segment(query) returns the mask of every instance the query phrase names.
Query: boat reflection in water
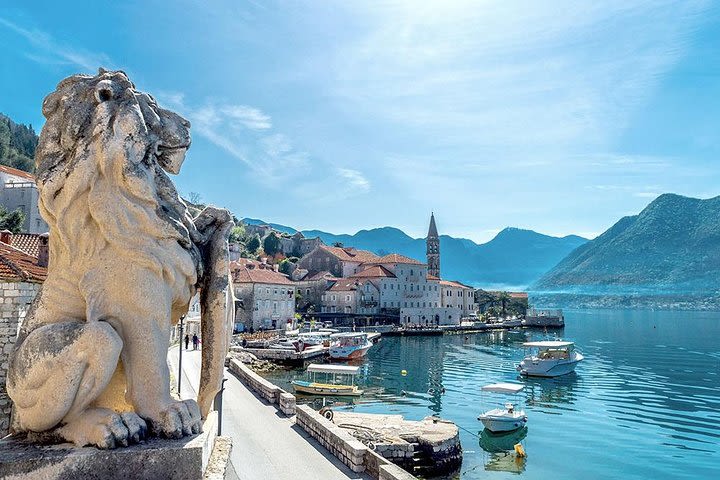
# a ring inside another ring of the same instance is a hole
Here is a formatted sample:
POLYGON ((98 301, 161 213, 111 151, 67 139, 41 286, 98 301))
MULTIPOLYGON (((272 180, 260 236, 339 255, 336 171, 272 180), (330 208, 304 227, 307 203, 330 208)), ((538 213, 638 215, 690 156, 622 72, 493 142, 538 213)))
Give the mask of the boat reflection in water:
POLYGON ((481 432, 479 436, 479 443, 481 448, 487 453, 485 461, 485 470, 490 471, 501 471, 513 473, 521 473, 525 470, 527 458, 523 456, 518 455, 515 450, 515 445, 521 442, 528 435, 528 428, 524 427, 515 431, 500 433, 494 433, 486 429, 481 432))

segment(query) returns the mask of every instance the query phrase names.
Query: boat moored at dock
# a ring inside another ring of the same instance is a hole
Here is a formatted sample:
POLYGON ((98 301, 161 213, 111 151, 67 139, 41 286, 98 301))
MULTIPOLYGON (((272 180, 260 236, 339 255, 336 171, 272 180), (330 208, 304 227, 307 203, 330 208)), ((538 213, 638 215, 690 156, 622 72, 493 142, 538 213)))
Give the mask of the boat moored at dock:
POLYGON ((302 393, 314 395, 351 396, 361 396, 364 392, 355 385, 354 379, 360 368, 355 366, 316 364, 310 364, 306 370, 307 380, 301 380, 295 379, 290 382, 297 393, 302 393), (340 383, 344 377, 349 377, 350 383, 340 383), (318 381, 318 374, 322 375, 321 381, 318 381))
POLYGON ((369 339, 367 333, 342 333, 334 334, 331 338, 332 341, 329 352, 330 356, 333 360, 345 360, 356 359, 364 357, 373 344, 369 339))
MULTIPOLYGON (((497 408, 485 412, 478 417, 478 420, 482 422, 486 429, 492 432, 507 432, 516 430, 526 426, 527 422, 527 417, 524 410, 520 409, 516 409, 514 404, 510 402, 506 402, 503 408, 497 408)), ((523 385, 511 383, 497 383, 483 386, 481 391, 486 392, 502 394, 512 394, 516 395, 525 388, 523 385)))
POLYGON ((535 350, 534 352, 527 356, 516 366, 516 370, 522 375, 544 377, 554 377, 568 374, 573 372, 577 364, 585 358, 579 351, 575 351, 574 342, 564 341, 537 341, 523 343, 523 347, 535 350))

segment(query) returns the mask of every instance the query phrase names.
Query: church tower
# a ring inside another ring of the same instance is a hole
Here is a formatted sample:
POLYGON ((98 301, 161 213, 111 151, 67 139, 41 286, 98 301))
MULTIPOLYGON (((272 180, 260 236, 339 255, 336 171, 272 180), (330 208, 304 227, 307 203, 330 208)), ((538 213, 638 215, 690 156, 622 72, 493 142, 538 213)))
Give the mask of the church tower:
POLYGON ((431 213, 430 224, 426 242, 427 250, 426 248, 428 270, 428 274, 433 276, 440 277, 440 242, 434 217, 434 213, 431 213))

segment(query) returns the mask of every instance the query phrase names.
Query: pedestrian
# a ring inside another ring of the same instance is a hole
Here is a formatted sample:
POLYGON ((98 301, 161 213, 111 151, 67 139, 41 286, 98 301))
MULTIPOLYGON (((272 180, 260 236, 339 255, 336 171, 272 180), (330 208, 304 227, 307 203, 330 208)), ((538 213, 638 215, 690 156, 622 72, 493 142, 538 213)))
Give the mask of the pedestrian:
POLYGON ((192 338, 193 345, 193 349, 196 350, 197 350, 199 342, 199 338, 198 338, 197 334, 194 334, 192 338))
POLYGON ((187 350, 189 345, 189 339, 190 341, 189 334, 186 334, 184 338, 185 345, 185 349, 187 350))

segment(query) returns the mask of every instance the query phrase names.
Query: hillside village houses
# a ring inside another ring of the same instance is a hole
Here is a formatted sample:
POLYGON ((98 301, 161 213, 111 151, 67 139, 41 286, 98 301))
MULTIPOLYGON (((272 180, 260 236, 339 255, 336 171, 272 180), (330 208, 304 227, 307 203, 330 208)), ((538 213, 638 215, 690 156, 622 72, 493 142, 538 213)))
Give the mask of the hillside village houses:
MULTIPOLYGON (((300 259, 289 277, 279 273, 264 261, 241 259, 232 266, 236 297, 242 300, 244 308, 238 310, 237 323, 248 329, 286 328, 287 322, 294 317, 295 309, 289 310, 288 294, 297 295, 297 306, 306 312, 308 305, 314 305, 317 317, 334 320, 349 316, 357 316, 393 318, 401 324, 423 326, 460 324, 462 318, 474 316, 477 310, 474 295, 474 289, 459 282, 442 280, 436 274, 440 268, 440 242, 433 214, 431 218, 427 241, 428 262, 426 263, 398 254, 379 256, 371 252, 351 247, 329 246, 320 243, 300 259)), ((254 226, 259 230, 265 226, 254 226)))

